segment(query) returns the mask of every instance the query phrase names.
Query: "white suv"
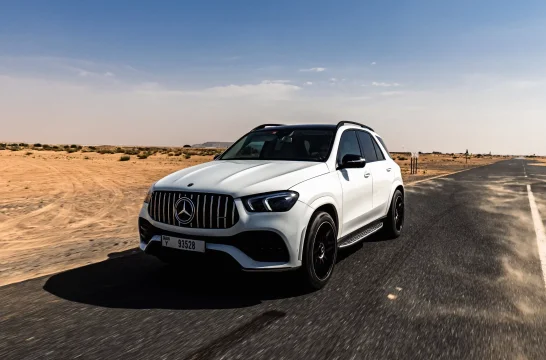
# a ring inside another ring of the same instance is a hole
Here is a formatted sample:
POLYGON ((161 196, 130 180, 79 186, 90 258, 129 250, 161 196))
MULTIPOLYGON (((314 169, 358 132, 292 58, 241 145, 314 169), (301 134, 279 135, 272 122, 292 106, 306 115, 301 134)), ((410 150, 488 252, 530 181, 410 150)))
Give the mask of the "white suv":
POLYGON ((371 128, 358 123, 343 121, 335 125, 290 125, 266 124, 257 127, 245 135, 213 161, 184 169, 169 175, 155 183, 148 192, 139 216, 140 248, 168 262, 203 261, 215 257, 224 258, 246 271, 276 271, 298 269, 305 282, 313 288, 322 288, 331 277, 336 261, 338 248, 349 246, 380 230, 384 231, 388 237, 394 238, 400 235, 404 222, 404 187, 399 166, 391 159, 383 141, 371 128))

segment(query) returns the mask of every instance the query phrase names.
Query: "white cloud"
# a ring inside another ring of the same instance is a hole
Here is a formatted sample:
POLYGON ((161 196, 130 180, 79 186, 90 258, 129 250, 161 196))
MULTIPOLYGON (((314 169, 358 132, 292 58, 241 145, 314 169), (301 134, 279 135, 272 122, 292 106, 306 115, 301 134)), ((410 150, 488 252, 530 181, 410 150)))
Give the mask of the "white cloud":
POLYGON ((78 76, 85 77, 89 76, 92 73, 90 72, 85 70, 81 70, 81 69, 77 71, 78 75, 78 76))
POLYGON ((207 95, 212 95, 222 97, 242 97, 240 96, 264 97, 274 99, 279 99, 286 98, 295 92, 301 89, 300 87, 294 85, 290 85, 279 83, 261 83, 259 84, 255 84, 233 85, 212 87, 204 90, 200 93, 207 95))
POLYGON ((337 82, 338 80, 339 79, 332 77, 334 78, 330 78, 330 81, 333 82, 337 82))
POLYGON ((372 62, 371 65, 376 65, 376 62, 372 62))
POLYGON ((148 91, 161 90, 161 87, 159 83, 155 82, 145 82, 141 83, 133 89, 137 92, 144 92, 148 91))
POLYGON ((307 86, 313 85, 313 82, 309 81, 308 81, 303 84, 305 85, 309 85, 307 86))
POLYGON ((509 86, 510 85, 511 85, 517 89, 530 89, 539 87, 544 84, 543 82, 531 80, 518 80, 516 81, 510 82, 509 86))
POLYGON ((386 92, 381 92, 380 95, 385 96, 394 96, 403 94, 405 92, 399 91, 384 91, 386 92))
POLYGON ((221 99, 224 98, 236 98, 247 97, 264 99, 269 100, 277 100, 288 99, 302 87, 282 83, 266 82, 262 82, 258 84, 251 84, 216 86, 199 90, 189 90, 171 89, 163 88, 155 83, 148 84, 146 83, 139 86, 133 90, 138 93, 156 97, 172 96, 183 97, 200 97, 221 99))
POLYGON ((78 77, 87 78, 95 78, 93 79, 102 78, 111 78, 116 77, 114 73, 110 71, 101 72, 93 71, 90 70, 77 67, 67 66, 66 69, 73 73, 75 73, 78 77))
POLYGON ((123 80, 136 82, 144 80, 144 77, 152 77, 136 69, 129 65, 112 63, 105 63, 65 57, 35 56, 4 56, 0 55, 0 68, 6 68, 2 73, 23 75, 24 74, 32 74, 40 78, 54 80, 61 80, 70 82, 75 81, 89 83, 117 84, 123 80))
POLYGON ((347 98, 347 100, 355 101, 364 100, 368 100, 373 98, 370 96, 355 96, 347 98))
POLYGON ((134 67, 130 65, 124 65, 123 67, 128 70, 135 72, 138 72, 138 70, 134 67))
POLYGON ((371 84, 372 86, 383 87, 396 87, 400 86, 400 84, 395 82, 395 83, 377 82, 372 82, 371 84))
POLYGON ((89 81, 95 80, 108 79, 112 79, 112 80, 109 81, 114 81, 113 79, 116 76, 113 72, 109 71, 103 72, 97 72, 79 68, 69 68, 70 71, 76 73, 77 76, 83 78, 89 79, 89 81))
POLYGON ((323 72, 327 69, 323 67, 312 67, 314 68, 305 69, 301 69, 298 71, 303 72, 323 72))
POLYGON ((291 80, 264 80, 260 83, 265 84, 284 84, 291 83, 291 80))

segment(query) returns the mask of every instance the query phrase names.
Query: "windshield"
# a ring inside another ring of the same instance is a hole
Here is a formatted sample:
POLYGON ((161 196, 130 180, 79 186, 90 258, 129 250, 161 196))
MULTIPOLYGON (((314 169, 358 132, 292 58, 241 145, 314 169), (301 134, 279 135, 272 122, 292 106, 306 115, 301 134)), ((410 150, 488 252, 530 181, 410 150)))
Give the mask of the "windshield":
POLYGON ((334 135, 334 130, 304 129, 284 129, 282 130, 275 130, 251 132, 238 141, 219 158, 221 160, 281 160, 304 161, 325 161, 330 153, 334 135))

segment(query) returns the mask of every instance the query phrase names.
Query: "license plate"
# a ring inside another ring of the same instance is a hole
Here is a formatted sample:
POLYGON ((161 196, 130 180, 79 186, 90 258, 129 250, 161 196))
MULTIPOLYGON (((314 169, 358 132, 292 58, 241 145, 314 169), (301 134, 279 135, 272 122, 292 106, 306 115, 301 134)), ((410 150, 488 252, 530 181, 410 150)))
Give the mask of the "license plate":
POLYGON ((175 237, 162 235, 162 246, 177 249, 189 251, 200 252, 205 252, 205 241, 186 239, 175 237))

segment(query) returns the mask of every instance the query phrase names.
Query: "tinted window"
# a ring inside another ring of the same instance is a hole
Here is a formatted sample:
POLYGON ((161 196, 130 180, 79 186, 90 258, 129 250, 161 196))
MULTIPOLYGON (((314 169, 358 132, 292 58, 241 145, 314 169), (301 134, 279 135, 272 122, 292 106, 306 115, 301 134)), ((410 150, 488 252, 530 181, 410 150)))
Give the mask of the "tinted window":
POLYGON ((372 135, 371 138, 375 149, 378 161, 386 160, 385 159, 385 158, 382 151, 377 143, 374 139, 372 135))
POLYGON ((264 160, 285 160, 308 161, 325 161, 330 152, 333 140, 334 132, 330 130, 306 129, 299 129, 268 130, 252 132, 246 135, 238 141, 221 156, 220 160, 251 160, 255 159, 264 160))
POLYGON ((362 155, 365 159, 367 163, 369 163, 377 161, 377 157, 374 146, 372 141, 373 141, 368 133, 363 131, 358 131, 358 135, 362 149, 362 155))
POLYGON ((355 131, 349 131, 344 132, 341 137, 338 152, 338 163, 340 163, 344 156, 348 154, 359 155, 361 154, 360 148, 358 142, 355 131))

